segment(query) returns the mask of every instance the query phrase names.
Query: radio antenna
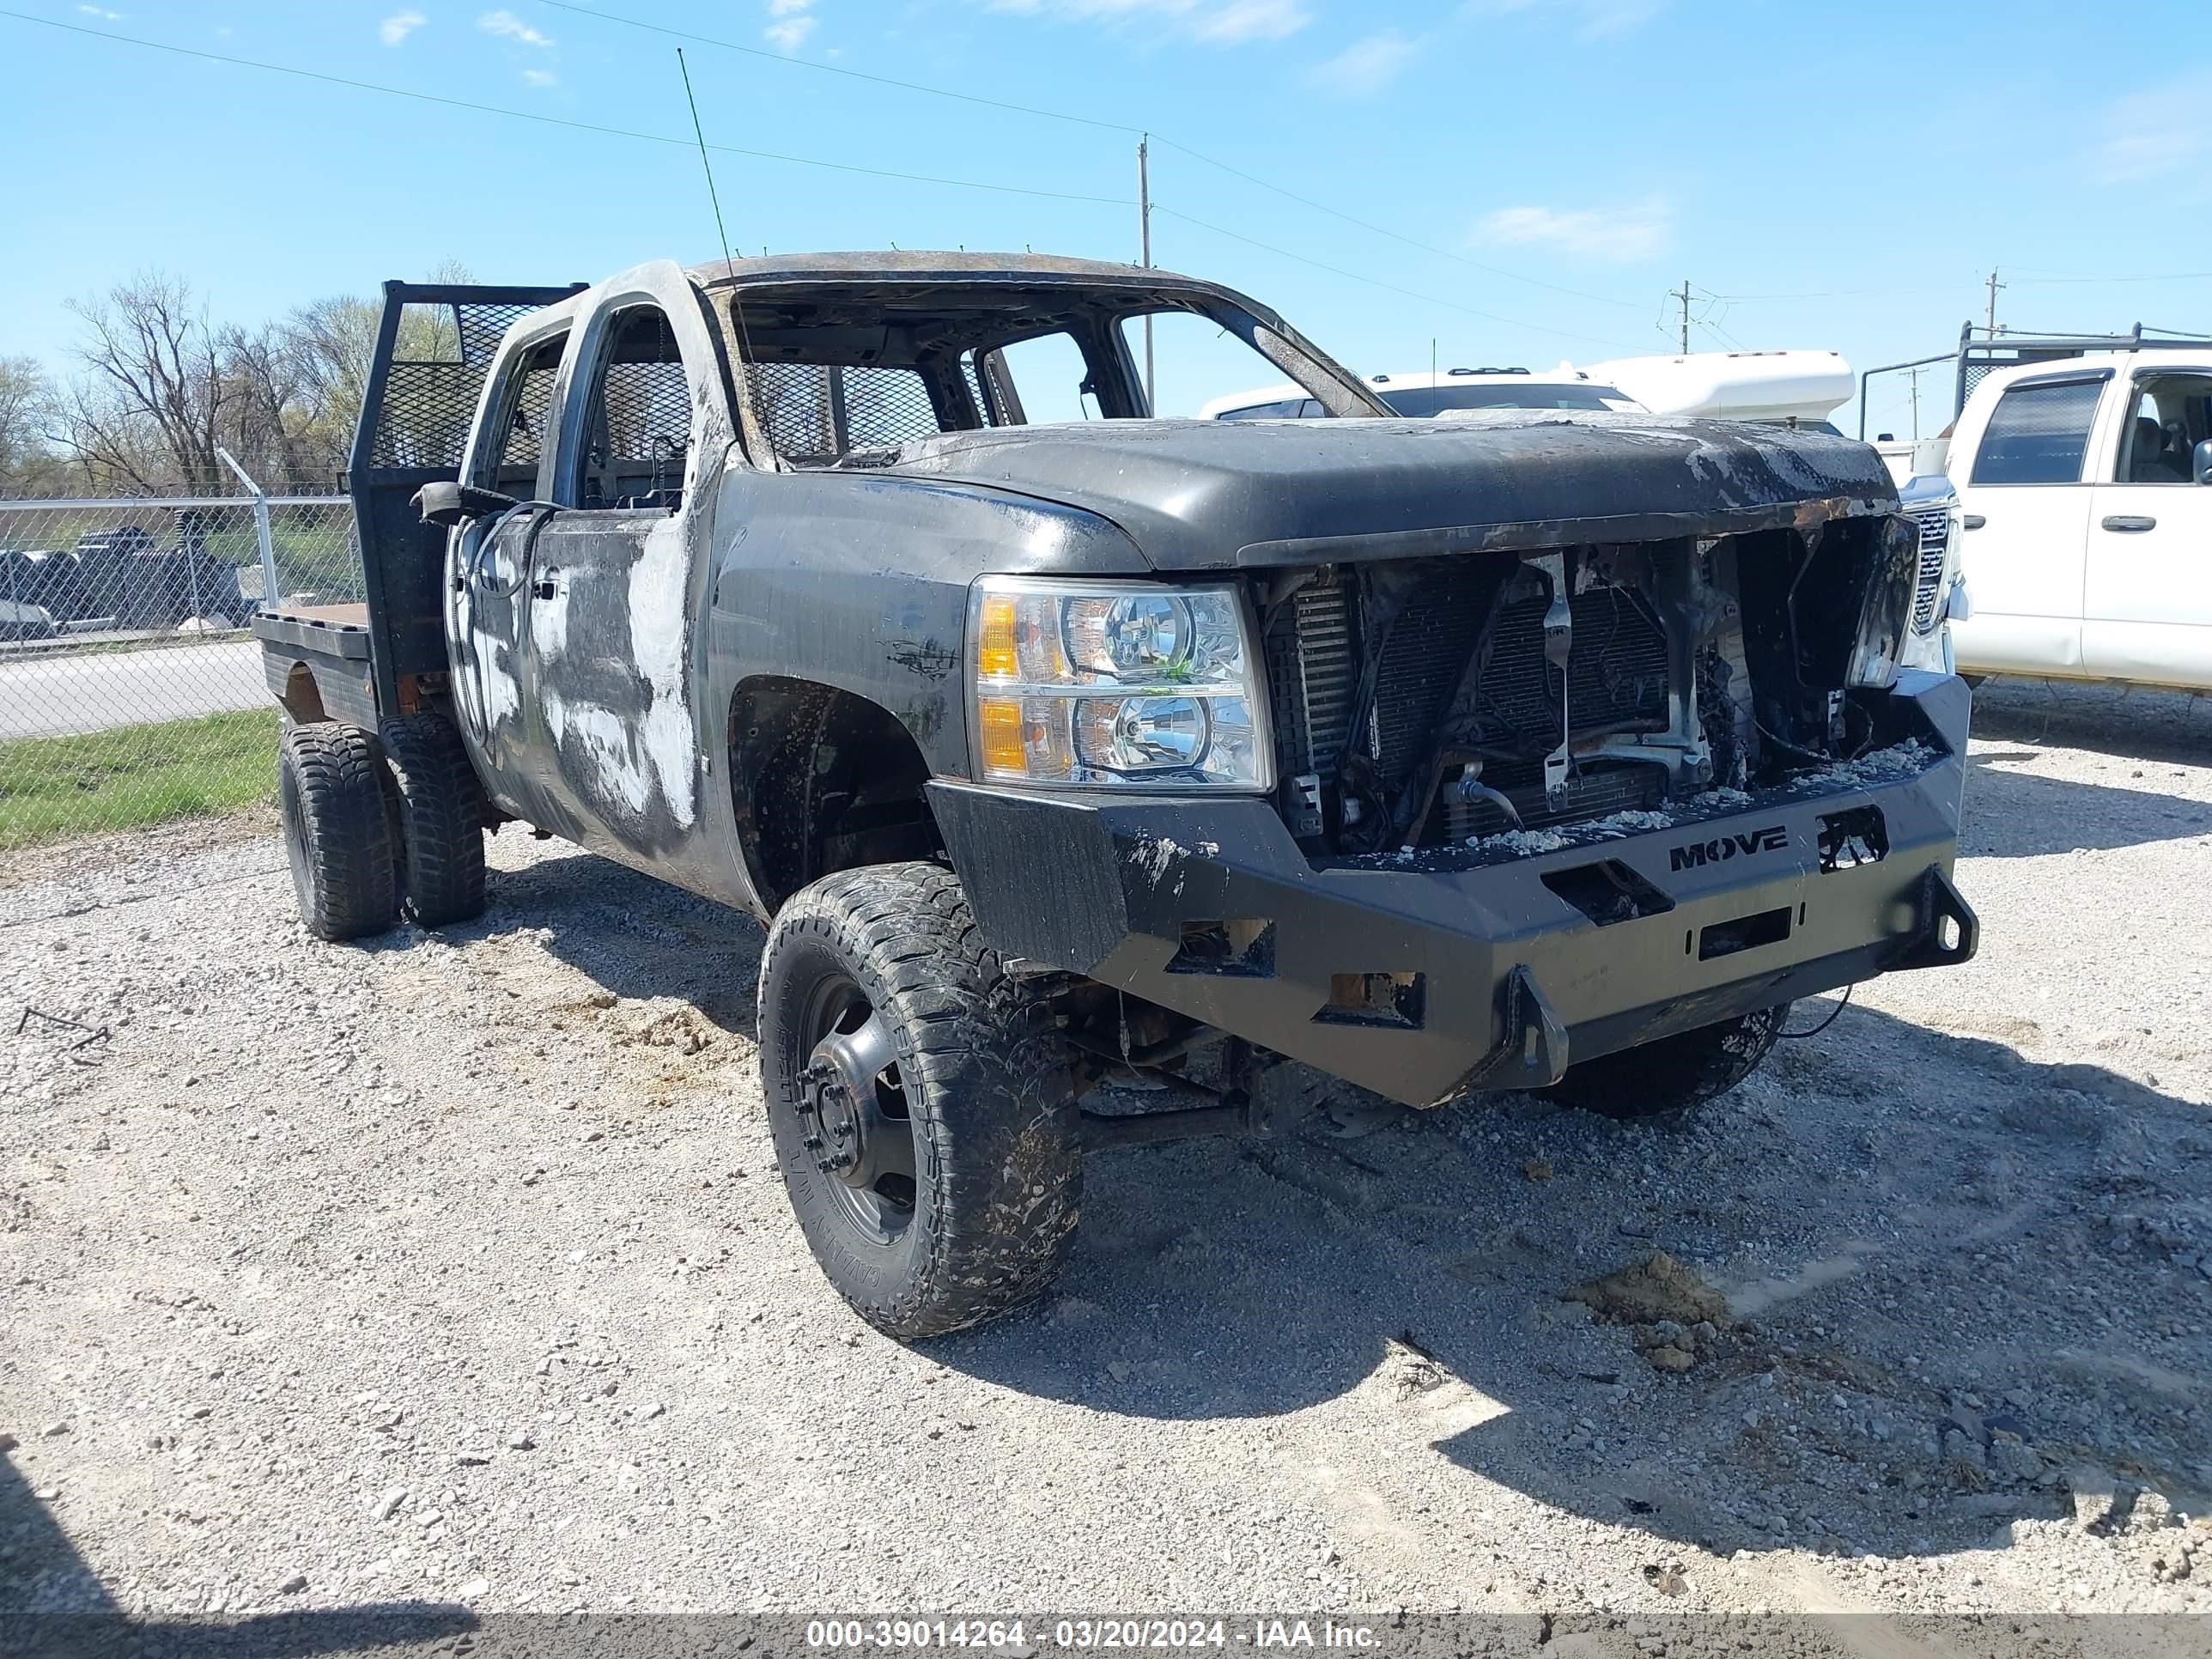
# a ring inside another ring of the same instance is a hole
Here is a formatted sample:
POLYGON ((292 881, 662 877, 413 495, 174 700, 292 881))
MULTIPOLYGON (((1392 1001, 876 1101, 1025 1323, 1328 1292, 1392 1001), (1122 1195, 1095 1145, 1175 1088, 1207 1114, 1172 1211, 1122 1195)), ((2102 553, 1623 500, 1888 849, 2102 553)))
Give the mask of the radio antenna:
POLYGON ((710 161, 683 50, 679 46, 676 51, 696 140, 727 270, 734 289, 736 275, 710 161))
POLYGON ((751 349, 734 265, 710 160, 683 49, 678 46, 676 52, 699 150, 732 289, 728 304, 729 314, 736 328, 740 349, 735 379, 743 402, 751 403, 751 349))

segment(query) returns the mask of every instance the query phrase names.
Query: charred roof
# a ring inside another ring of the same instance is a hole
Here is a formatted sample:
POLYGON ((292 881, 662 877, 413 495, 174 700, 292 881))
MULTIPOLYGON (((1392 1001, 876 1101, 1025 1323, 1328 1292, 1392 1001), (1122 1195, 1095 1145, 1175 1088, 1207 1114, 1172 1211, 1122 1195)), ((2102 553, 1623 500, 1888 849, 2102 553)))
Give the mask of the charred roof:
POLYGON ((1269 309, 1222 285, 1154 267, 1031 253, 884 250, 881 251, 800 252, 706 262, 688 267, 687 276, 703 289, 765 288, 783 285, 848 284, 863 287, 878 283, 900 286, 971 283, 1036 287, 1060 283, 1206 294, 1227 298, 1257 316, 1271 317, 1269 309))

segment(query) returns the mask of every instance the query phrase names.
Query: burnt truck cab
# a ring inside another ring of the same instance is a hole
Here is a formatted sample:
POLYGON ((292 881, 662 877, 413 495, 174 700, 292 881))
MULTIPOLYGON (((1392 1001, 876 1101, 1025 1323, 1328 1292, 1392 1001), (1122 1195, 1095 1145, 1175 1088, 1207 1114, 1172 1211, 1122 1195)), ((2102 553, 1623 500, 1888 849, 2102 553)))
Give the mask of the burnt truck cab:
POLYGON ((518 821, 758 915, 769 927, 758 1007, 763 1094, 793 1206, 832 1282, 882 1329, 924 1336, 1006 1311, 1048 1285, 1075 1224, 1082 1152, 1103 1145, 1280 1127, 1285 1091, 1259 1082, 1287 1059, 1418 1108, 1486 1090, 1541 1089, 1619 1115, 1678 1109, 1734 1085, 1765 1054, 1790 1000, 1892 970, 1966 961, 1977 925, 1952 884, 1969 702, 1956 678, 1900 668, 1923 574, 1918 534, 1874 449, 1815 432, 1607 412, 1502 410, 1448 422, 1402 419, 1271 311, 1224 288, 1154 270, 1037 257, 872 253, 645 266, 577 291, 392 287, 352 469, 370 599, 356 614, 271 612, 255 623, 288 724, 280 797, 304 915, 327 938, 483 909, 482 829, 518 821), (1224 422, 1156 417, 1145 366, 1172 323, 1299 385, 1334 418, 1224 422))

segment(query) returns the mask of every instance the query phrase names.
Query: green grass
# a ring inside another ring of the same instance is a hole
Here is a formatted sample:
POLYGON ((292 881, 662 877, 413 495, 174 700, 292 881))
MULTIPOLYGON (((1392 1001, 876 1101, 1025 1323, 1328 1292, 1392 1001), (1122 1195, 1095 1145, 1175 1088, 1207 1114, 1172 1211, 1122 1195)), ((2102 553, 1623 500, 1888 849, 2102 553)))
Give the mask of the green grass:
POLYGON ((115 728, 97 734, 0 740, 0 851, 73 836, 137 829, 182 818, 220 814, 273 799, 278 712, 272 708, 115 728))

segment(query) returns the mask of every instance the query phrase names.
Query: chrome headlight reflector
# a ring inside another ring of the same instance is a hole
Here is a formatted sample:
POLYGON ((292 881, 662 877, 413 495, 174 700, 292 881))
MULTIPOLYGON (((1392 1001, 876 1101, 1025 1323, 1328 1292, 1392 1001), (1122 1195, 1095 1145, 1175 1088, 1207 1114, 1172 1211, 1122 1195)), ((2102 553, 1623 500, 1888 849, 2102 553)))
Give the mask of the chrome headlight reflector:
POLYGON ((969 636, 979 777, 995 781, 1114 787, 1206 786, 1258 793, 1272 787, 1273 770, 1256 654, 1242 599, 1236 589, 987 576, 971 592, 969 636))

